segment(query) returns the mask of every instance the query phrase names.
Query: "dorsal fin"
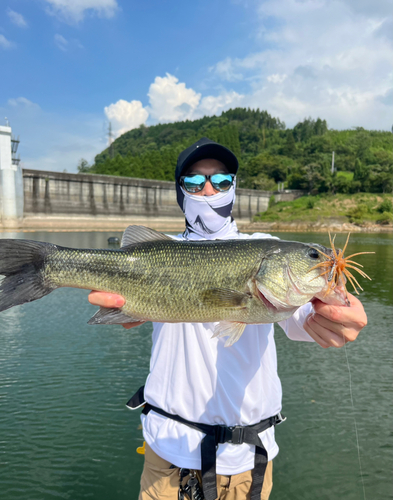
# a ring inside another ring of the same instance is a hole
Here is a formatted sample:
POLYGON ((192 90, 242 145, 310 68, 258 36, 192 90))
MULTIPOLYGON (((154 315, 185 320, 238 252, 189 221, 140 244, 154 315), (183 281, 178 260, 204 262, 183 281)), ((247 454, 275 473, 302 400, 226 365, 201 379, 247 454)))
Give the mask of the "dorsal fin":
POLYGON ((121 247, 123 247, 137 243, 145 242, 150 241, 165 240, 169 240, 173 239, 164 234, 144 226, 131 225, 126 228, 124 232, 121 243, 121 247))

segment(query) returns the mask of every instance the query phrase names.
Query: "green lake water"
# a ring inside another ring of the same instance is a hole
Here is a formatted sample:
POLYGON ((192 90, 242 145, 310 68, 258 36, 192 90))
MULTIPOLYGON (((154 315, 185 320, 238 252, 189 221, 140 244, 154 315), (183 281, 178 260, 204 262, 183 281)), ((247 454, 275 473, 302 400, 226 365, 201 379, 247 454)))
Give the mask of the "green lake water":
MULTIPOLYGON (((102 500, 137 500, 143 458, 134 451, 142 442, 138 412, 127 411, 125 404, 132 393, 143 383, 148 372, 151 343, 151 322, 129 331, 117 326, 90 326, 86 324, 96 309, 87 302, 87 290, 61 289, 38 301, 3 312, 0 316, 0 499, 11 500, 87 499, 102 500)), ((375 255, 365 255, 357 258, 374 281, 360 279, 364 290, 361 297, 370 322, 355 342, 342 349, 323 349, 316 345, 291 341, 277 328, 278 365, 284 391, 283 412, 289 419, 276 429, 280 452, 274 463, 274 486, 271 500, 365 500, 385 500, 392 497, 393 442, 392 431, 393 234, 353 234, 347 252, 375 251, 375 255), (355 430, 355 419, 359 440, 362 476, 360 472, 355 430), (351 403, 347 355, 350 364, 354 409, 351 403)), ((0 233, 0 238, 28 238, 82 248, 107 248, 107 238, 120 233, 37 233, 0 233)), ((329 244, 326 234, 281 233, 277 235, 285 239, 329 244)), ((346 238, 340 234, 336 241, 342 246, 346 238)))

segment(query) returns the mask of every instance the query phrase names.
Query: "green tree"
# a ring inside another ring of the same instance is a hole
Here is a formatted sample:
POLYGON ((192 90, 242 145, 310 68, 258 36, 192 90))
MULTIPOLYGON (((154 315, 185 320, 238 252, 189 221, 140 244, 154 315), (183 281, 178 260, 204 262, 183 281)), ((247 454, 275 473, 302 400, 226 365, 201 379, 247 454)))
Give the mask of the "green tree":
POLYGON ((287 176, 288 164, 289 159, 278 155, 275 156, 271 155, 261 154, 252 158, 241 168, 240 175, 242 180, 241 187, 246 187, 254 189, 260 184, 260 181, 253 182, 257 178, 262 179, 259 175, 264 175, 263 179, 268 178, 273 180, 274 184, 285 181, 287 176))
POLYGON ((358 157, 355 161, 355 165, 354 174, 353 180, 358 181, 362 184, 368 179, 369 175, 369 170, 366 166, 362 164, 361 160, 358 157))
POLYGON ((288 130, 286 136, 286 140, 285 145, 282 149, 282 154, 290 158, 292 158, 296 157, 297 150, 295 140, 293 134, 291 130, 288 130))
POLYGON ((83 157, 79 162, 77 166, 78 173, 88 173, 91 171, 91 167, 87 161, 83 157))
POLYGON ((288 177, 288 187, 289 189, 300 190, 308 190, 309 186, 309 183, 306 177, 305 172, 303 168, 295 168, 297 169, 293 169, 291 173, 288 177))
POLYGON ((272 191, 276 190, 277 186, 276 182, 271 178, 267 177, 265 174, 261 173, 256 176, 251 178, 250 183, 250 188, 253 189, 268 191, 272 191))

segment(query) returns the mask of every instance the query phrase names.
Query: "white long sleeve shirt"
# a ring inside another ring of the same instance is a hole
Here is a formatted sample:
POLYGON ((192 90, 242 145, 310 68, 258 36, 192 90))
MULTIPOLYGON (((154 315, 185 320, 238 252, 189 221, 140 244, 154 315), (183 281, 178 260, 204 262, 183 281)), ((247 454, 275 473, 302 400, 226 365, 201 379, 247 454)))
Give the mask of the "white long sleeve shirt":
MULTIPOLYGON (((145 398, 148 403, 193 422, 231 426, 238 425, 252 425, 281 411, 282 391, 277 371, 277 359, 273 324, 247 325, 240 339, 230 347, 224 347, 226 339, 211 338, 216 323, 154 323, 152 352, 149 373, 145 387, 145 398)), ((205 434, 151 411, 146 416, 142 415, 143 433, 145 441, 159 456, 177 466, 197 470, 201 470, 201 454, 200 443, 205 434)), ((219 445, 217 452, 216 473, 230 475, 241 473, 254 467, 255 447, 247 444, 237 445, 227 443, 219 445)), ((289 319, 279 323, 289 338, 302 341, 313 341, 302 326, 306 317, 312 310, 311 304, 305 304, 289 319)), ((259 435, 268 453, 269 461, 279 453, 275 439, 274 428, 270 428, 259 435)), ((262 233, 256 233, 251 236, 239 233, 239 238, 267 238, 272 236, 262 233)))

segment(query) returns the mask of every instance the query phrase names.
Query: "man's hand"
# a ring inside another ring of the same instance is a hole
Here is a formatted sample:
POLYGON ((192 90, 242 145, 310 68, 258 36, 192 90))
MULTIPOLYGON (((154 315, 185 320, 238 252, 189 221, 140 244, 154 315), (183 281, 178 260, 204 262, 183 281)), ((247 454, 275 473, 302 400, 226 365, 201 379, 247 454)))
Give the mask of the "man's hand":
POLYGON ((342 347, 348 342, 354 341, 357 337, 359 333, 367 324, 367 316, 361 303, 355 296, 348 294, 351 305, 350 307, 337 305, 329 305, 324 303, 317 299, 313 300, 314 313, 310 314, 306 319, 304 324, 304 328, 309 335, 321 346, 325 348, 332 347, 342 347))
MULTIPOLYGON (((96 291, 93 291, 89 294, 88 299, 91 304, 107 308, 118 308, 122 307, 125 303, 125 299, 121 296, 116 294, 109 293, 96 291)), ((124 328, 129 329, 140 325, 144 323, 144 321, 135 322, 127 323, 122 325, 124 328)))

